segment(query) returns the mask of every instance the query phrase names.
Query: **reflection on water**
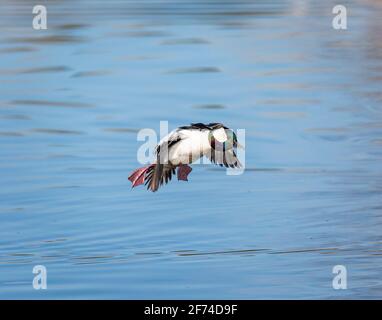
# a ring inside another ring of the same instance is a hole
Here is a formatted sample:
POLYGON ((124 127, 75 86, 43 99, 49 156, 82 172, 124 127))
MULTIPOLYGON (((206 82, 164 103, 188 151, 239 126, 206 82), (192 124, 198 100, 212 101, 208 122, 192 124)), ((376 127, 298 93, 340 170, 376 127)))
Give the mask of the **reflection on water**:
POLYGON ((0 194, 0 298, 375 298, 381 298, 382 213, 381 196, 382 71, 381 4, 377 1, 349 1, 348 31, 334 31, 331 27, 333 1, 216 1, 55 1, 48 4, 48 30, 36 31, 31 28, 31 6, 30 1, 3 1, 0 23, 0 173, 3 179, 0 194), (226 176, 222 168, 203 165, 195 166, 189 183, 174 181, 154 195, 142 188, 132 190, 126 176, 136 167, 137 133, 141 127, 159 130, 159 120, 169 120, 171 128, 193 122, 223 122, 232 128, 246 128, 246 172, 240 176, 226 176), (32 267, 38 264, 48 267, 48 291, 39 293, 31 288, 32 267), (332 267, 343 264, 348 269, 348 290, 332 290, 332 267))

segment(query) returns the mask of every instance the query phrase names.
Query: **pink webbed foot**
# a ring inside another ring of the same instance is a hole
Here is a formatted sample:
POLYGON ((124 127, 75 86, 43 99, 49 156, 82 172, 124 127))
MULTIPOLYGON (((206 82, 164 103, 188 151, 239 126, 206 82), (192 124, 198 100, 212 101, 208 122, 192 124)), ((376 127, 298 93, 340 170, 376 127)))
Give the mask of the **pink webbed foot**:
POLYGON ((186 165, 180 165, 178 168, 177 174, 178 180, 188 181, 188 178, 187 178, 189 174, 192 170, 192 168, 190 166, 186 165))
POLYGON ((144 183, 145 179, 145 175, 148 169, 154 165, 149 165, 149 166, 141 168, 136 169, 128 178, 132 183, 132 188, 133 188, 140 185, 144 183))

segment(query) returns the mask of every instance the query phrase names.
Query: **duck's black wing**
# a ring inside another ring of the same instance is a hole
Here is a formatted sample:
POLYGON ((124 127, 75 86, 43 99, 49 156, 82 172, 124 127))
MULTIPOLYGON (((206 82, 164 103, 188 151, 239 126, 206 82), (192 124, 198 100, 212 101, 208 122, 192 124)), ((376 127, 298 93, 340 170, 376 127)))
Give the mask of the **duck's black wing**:
POLYGON ((146 184, 148 190, 150 190, 154 192, 157 191, 162 184, 167 183, 171 180, 173 174, 175 174, 175 169, 176 167, 169 164, 162 164, 158 163, 154 166, 150 167, 146 175, 145 180, 145 186, 146 184))
POLYGON ((211 123, 207 124, 201 123, 191 123, 190 125, 186 126, 179 127, 179 129, 189 129, 208 130, 212 130, 221 128, 226 129, 228 129, 229 128, 220 123, 211 123))
POLYGON ((225 151, 221 151, 215 150, 211 148, 210 151, 205 154, 205 155, 211 162, 216 164, 222 166, 233 168, 242 168, 242 165, 237 157, 237 155, 234 149, 227 150, 225 151))
POLYGON ((167 183, 171 180, 173 174, 175 174, 175 167, 170 163, 161 163, 164 162, 160 159, 167 159, 166 155, 170 150, 170 148, 174 146, 185 137, 179 132, 179 129, 177 129, 161 140, 157 146, 155 152, 157 159, 155 166, 149 169, 146 175, 145 181, 145 185, 147 185, 147 189, 149 189, 154 192, 158 190, 161 185, 167 183))

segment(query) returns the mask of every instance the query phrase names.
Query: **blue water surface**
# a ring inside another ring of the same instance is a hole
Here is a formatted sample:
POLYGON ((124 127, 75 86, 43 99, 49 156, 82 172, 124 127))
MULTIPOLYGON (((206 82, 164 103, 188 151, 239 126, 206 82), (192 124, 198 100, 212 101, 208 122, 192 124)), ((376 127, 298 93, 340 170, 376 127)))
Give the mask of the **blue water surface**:
POLYGON ((382 295, 382 148, 382 7, 379 1, 346 1, 348 30, 335 30, 332 26, 334 1, 225 1, 221 0, 173 1, 44 1, 48 11, 48 30, 32 29, 32 2, 2 0, 0 15, 0 298, 5 299, 312 299, 380 299, 382 295), (229 177, 224 169, 207 164, 194 166, 189 182, 173 181, 154 194, 141 187, 132 190, 127 176, 138 166, 137 151, 143 142, 137 140, 137 132, 144 127, 158 131, 160 120, 169 122, 170 129, 193 122, 221 122, 234 129, 245 129, 245 173, 229 177), (333 290, 333 268, 341 264, 347 269, 347 290, 333 290), (36 264, 47 268, 48 289, 35 291, 32 284, 36 264))

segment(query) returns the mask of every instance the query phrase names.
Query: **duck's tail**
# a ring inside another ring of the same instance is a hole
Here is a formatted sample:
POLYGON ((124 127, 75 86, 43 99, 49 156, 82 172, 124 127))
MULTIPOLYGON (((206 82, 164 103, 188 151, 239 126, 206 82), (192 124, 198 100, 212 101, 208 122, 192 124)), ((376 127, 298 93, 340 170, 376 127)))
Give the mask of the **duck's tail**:
POLYGON ((156 164, 151 166, 147 169, 147 173, 145 179, 145 184, 147 185, 147 189, 152 191, 153 192, 157 191, 160 186, 165 183, 167 183, 171 180, 172 176, 172 174, 175 174, 175 168, 173 165, 156 163, 156 164))

